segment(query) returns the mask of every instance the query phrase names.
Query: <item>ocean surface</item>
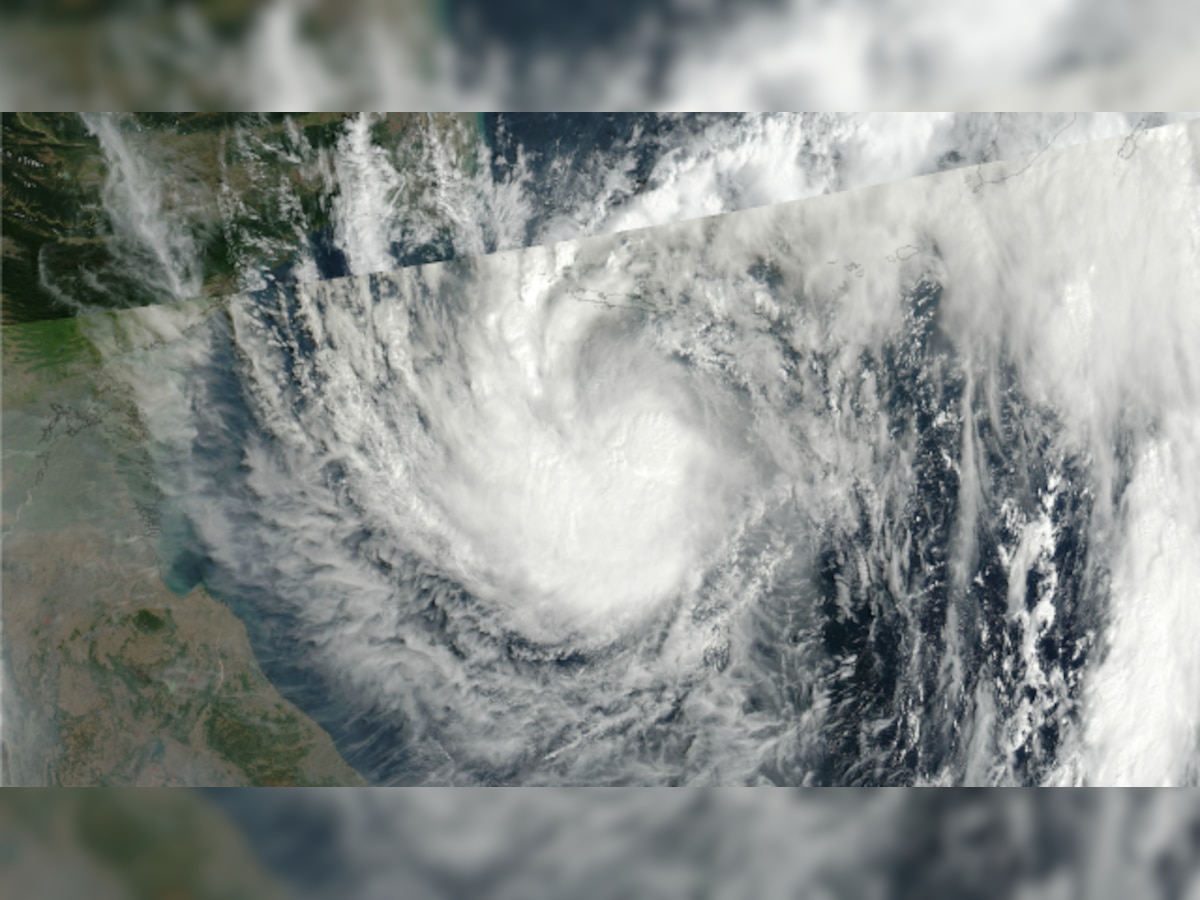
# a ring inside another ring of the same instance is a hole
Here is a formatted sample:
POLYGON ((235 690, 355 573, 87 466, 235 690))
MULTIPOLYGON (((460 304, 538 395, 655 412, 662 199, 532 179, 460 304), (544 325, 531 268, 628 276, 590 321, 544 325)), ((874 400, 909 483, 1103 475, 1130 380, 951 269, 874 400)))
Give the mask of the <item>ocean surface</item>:
MULTIPOLYGON (((390 146, 372 118, 351 119, 332 146, 312 147, 296 132, 273 150, 328 186, 321 217, 288 200, 289 179, 263 170, 287 229, 227 231, 238 290, 203 320, 168 303, 123 313, 168 337, 118 361, 146 419, 162 503, 164 578, 180 592, 201 580, 245 621, 263 669, 284 694, 329 730, 345 758, 375 784, 779 784, 1195 784, 1200 703, 1200 482, 1200 274, 1196 126, 1151 116, 486 116, 427 136, 420 148, 390 146)), ((91 119, 112 160, 113 229, 153 250, 130 256, 171 302, 196 291, 199 267, 186 261, 189 221, 162 200, 172 173, 154 169, 119 120, 91 119)), ((231 185, 222 202, 232 224, 241 199, 231 185)))
MULTIPOLYGON (((997 119, 504 119, 482 119, 488 166, 430 182, 440 229, 401 202, 403 173, 371 139, 370 120, 351 121, 332 161, 334 225, 283 269, 244 269, 244 287, 215 316, 122 363, 149 425, 163 500, 167 579, 177 590, 201 580, 244 618, 267 676, 332 733, 344 757, 376 784, 631 785, 1194 784, 1200 684, 1198 635, 1200 387, 1195 127, 1180 123, 1104 139, 1038 146, 997 119), (1029 151, 1009 162, 968 165, 1007 141, 1029 151)), ((1103 131, 1103 121, 1041 118, 1043 141, 1103 131)), ((172 331, 172 306, 127 313, 172 331)))

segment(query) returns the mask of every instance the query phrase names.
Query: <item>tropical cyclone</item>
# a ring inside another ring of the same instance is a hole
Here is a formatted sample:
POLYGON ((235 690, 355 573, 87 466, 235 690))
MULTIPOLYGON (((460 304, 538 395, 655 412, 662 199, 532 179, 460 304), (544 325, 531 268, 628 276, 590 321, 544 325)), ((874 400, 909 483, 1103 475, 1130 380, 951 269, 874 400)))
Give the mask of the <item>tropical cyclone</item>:
MULTIPOLYGON (((825 783, 1187 781, 1195 748, 1181 736, 1200 686, 1182 679, 1182 704, 1154 703, 1151 730, 1175 749, 1151 754, 1112 723, 1132 711, 1134 687, 1158 680, 1110 668, 1151 652, 1146 642, 1183 614, 1185 592, 1174 577, 1135 578, 1155 544, 1169 552, 1152 567, 1180 573, 1196 532, 1191 506, 1145 513, 1146 494, 1121 491, 1152 476, 1136 452, 1152 422, 1177 451, 1144 459, 1191 459, 1194 386, 1190 368, 1166 364, 1198 340, 1194 293, 1192 126, 1147 133, 1131 160, 1111 141, 996 165, 982 173, 990 189, 972 193, 961 177, 946 175, 572 243, 245 295, 231 300, 229 322, 192 347, 200 366, 161 407, 195 411, 186 422, 161 421, 157 438, 182 450, 179 434, 213 435, 206 461, 181 490, 224 583, 246 607, 289 623, 293 650, 366 697, 373 737, 355 757, 372 779, 443 783, 825 783), (1101 629, 1130 615, 1153 608, 1159 627, 1101 629), (1162 595, 1152 608, 1137 597, 1147 587, 1162 595)), ((1189 673, 1188 649, 1157 643, 1172 670, 1189 673)), ((1186 466, 1155 471, 1191 497, 1186 466)), ((322 720, 338 733, 355 713, 341 710, 322 720)))
MULTIPOLYGON (((568 248, 530 251, 488 264, 487 285, 447 316, 440 297, 427 304, 405 296, 405 286, 380 277, 378 315, 361 314, 361 293, 348 284, 302 288, 299 321, 326 342, 310 359, 291 368, 313 401, 298 423, 331 454, 340 452, 324 430, 331 417, 342 440, 358 440, 365 453, 347 452, 348 486, 371 482, 361 501, 398 542, 450 546, 448 565, 472 592, 506 606, 508 619, 531 637, 550 642, 611 640, 651 614, 695 575, 736 518, 736 491, 747 467, 731 450, 730 421, 718 413, 735 409, 733 399, 707 391, 681 363, 666 359, 629 324, 554 289, 570 266, 568 248), (363 370, 376 352, 387 356, 386 372, 363 370), (357 388, 363 379, 390 387, 368 395, 357 388), (406 306, 414 311, 407 318, 394 315, 406 306)), ((233 307, 245 352, 265 361, 270 358, 245 306, 233 307)))
MULTIPOLYGON (((379 267, 414 256, 405 218, 369 194, 395 182, 365 117, 338 144, 340 190, 331 237, 352 277, 315 282, 317 252, 296 248, 304 278, 239 273, 245 291, 207 307, 179 305, 87 319, 88 339, 135 402, 162 527, 155 543, 171 585, 182 593, 201 583, 240 617, 268 678, 327 730, 368 780, 385 783, 653 783, 903 784, 1186 783, 1196 778, 1193 565, 1197 550, 1197 318, 1195 125, 1147 130, 1131 155, 1120 140, 1063 149, 1088 122, 1056 119, 1059 139, 1032 159, 597 238, 386 272, 379 267)), ((531 183, 492 174, 437 184, 438 208, 457 223, 452 245, 470 250, 652 221, 667 210, 724 209, 769 199, 777 180, 745 195, 746 173, 729 163, 753 131, 786 153, 819 122, 730 121, 725 149, 711 149, 722 124, 697 135, 696 156, 664 155, 643 191, 620 202, 620 183, 597 200, 587 189, 619 163, 591 157, 536 204, 531 183)), ((162 628, 135 610, 147 632, 103 640, 146 666, 166 658, 162 628)), ((78 402, 41 418, 65 448, 97 426, 97 409, 78 402)), ((829 190, 846 167, 830 152, 829 190)))

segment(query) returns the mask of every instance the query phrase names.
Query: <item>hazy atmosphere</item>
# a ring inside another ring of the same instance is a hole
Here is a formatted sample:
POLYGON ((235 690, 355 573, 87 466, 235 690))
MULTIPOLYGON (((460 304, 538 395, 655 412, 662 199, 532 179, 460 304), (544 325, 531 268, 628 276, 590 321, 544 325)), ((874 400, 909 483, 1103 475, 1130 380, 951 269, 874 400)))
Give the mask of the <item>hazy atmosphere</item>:
MULTIPOLYGON (((337 898, 444 897, 1200 897, 1200 154, 1200 114, 1173 112, 696 113, 4 113, 2 136, 2 505, 0 511, 0 894, 7 896, 337 898)), ((554 4, 399 4, 368 28, 367 5, 268 3, 8 6, 0 45, 9 105, 400 106, 850 106, 1071 105, 1137 106, 1190 84, 1190 17, 1179 4, 1055 3, 1003 10, 910 3, 624 3, 576 20, 554 4), (1023 50, 1016 56, 968 39, 967 19, 1023 50)))
POLYGON ((1083 114, 692 116, 6 117, 5 420, 5 779, 15 784, 892 785, 1194 785, 1200 674, 1195 646, 1197 400, 1196 131, 1185 115, 1083 114))

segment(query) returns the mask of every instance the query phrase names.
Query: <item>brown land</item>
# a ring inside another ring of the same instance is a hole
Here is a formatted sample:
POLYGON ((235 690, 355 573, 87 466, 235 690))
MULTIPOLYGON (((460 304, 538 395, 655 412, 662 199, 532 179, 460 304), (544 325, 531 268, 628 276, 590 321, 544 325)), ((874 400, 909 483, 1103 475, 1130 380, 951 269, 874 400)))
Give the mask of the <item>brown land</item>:
POLYGON ((180 597, 163 583, 155 550, 156 512, 148 497, 143 429, 135 408, 115 381, 108 379, 88 343, 73 341, 75 319, 4 329, 2 636, 3 642, 3 782, 12 785, 278 785, 363 784, 363 778, 340 758, 328 734, 275 691, 258 666, 241 620, 200 586, 180 597))

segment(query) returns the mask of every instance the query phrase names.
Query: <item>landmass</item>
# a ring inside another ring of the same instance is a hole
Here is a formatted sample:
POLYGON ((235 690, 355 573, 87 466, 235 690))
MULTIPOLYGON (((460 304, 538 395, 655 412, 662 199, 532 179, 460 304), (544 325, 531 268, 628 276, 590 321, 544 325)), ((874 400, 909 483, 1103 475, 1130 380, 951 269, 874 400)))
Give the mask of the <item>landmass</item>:
POLYGON ((3 557, 2 563, 3 727, 0 744, 5 785, 359 785, 365 780, 339 756, 330 736, 278 693, 257 665, 243 622, 201 586, 180 597, 163 583, 156 551, 156 505, 137 408, 115 380, 108 377, 95 348, 81 333, 78 318, 5 327, 3 335, 3 557))

